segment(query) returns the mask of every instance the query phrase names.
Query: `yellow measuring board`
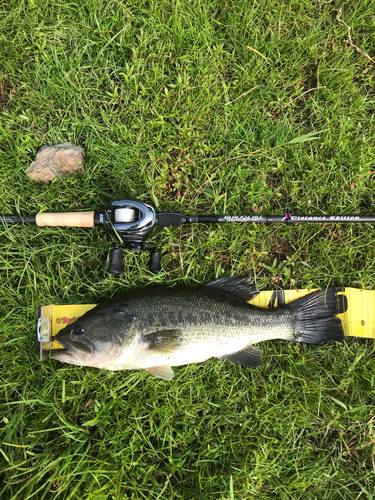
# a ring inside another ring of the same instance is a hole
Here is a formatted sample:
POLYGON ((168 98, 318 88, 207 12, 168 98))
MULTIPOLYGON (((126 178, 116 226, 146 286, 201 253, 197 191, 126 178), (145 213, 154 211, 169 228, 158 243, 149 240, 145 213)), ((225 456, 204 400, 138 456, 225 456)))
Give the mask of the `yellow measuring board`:
MULTIPOLYGON (((375 290, 362 290, 351 288, 338 288, 340 311, 338 317, 342 320, 345 336, 352 336, 368 338, 375 338, 375 290)), ((86 304, 82 305, 54 305, 38 306, 37 311, 38 326, 37 331, 40 348, 40 359, 45 358, 50 350, 61 347, 59 343, 52 340, 58 331, 74 321, 90 309, 94 308, 97 304, 86 304)), ((314 289, 263 291, 249 303, 259 307, 275 307, 286 304, 316 290, 314 289)))

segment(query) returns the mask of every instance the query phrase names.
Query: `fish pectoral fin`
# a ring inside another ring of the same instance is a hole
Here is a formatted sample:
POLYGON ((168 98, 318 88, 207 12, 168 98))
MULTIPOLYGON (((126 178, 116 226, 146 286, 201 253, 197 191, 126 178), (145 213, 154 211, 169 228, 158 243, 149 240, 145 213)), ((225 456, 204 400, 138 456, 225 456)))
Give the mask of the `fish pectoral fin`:
MULTIPOLYGON (((168 356, 180 348, 182 334, 181 330, 172 329, 170 330, 162 330, 145 335, 144 340, 147 345, 147 349, 159 355, 162 355, 162 359, 168 356)), ((167 364, 163 365, 146 368, 147 371, 155 377, 167 380, 172 380, 174 373, 170 365, 167 364)))
POLYGON ((147 344, 148 349, 158 353, 165 352, 172 352, 180 346, 182 334, 181 330, 172 329, 170 330, 163 330, 155 332, 145 335, 144 339, 147 344))
POLYGON ((252 346, 249 346, 244 349, 237 352, 232 353, 221 356, 218 356, 218 359, 225 360, 229 360, 237 364, 249 367, 256 367, 260 366, 262 359, 263 351, 257 349, 252 346))
POLYGON ((172 369, 169 365, 161 365, 163 366, 158 366, 146 368, 146 372, 147 371, 152 375, 157 378, 159 378, 165 380, 170 380, 174 377, 174 373, 172 369))
POLYGON ((205 285, 208 286, 226 291, 228 294, 232 295, 245 302, 247 302, 253 299, 258 295, 259 295, 259 291, 254 284, 249 278, 245 277, 239 277, 235 275, 231 275, 216 280, 205 285))

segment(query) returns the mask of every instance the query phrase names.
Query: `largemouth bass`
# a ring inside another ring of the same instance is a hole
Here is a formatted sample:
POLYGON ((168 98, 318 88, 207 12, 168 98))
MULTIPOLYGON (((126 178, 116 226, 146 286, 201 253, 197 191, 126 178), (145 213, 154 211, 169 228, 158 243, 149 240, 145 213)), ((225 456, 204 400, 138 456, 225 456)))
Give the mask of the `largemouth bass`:
POLYGON ((52 358, 71 364, 117 370, 145 369, 156 377, 169 380, 173 378, 172 366, 201 362, 213 357, 255 368, 261 364, 262 352, 252 345, 265 340, 278 339, 319 344, 332 340, 341 341, 344 337, 341 321, 336 315, 339 307, 336 288, 332 287, 309 294, 284 306, 270 309, 260 308, 246 303, 260 293, 248 278, 230 276, 200 286, 148 287, 131 291, 100 304, 60 331, 54 338, 65 348, 51 351, 52 358))

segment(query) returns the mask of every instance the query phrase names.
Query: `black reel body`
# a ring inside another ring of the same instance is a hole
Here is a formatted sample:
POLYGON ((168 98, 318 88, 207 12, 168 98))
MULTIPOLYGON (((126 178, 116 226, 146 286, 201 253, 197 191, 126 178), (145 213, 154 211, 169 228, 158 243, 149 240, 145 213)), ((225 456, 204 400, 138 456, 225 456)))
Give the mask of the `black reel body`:
MULTIPOLYGON (((156 224, 156 214, 154 208, 149 205, 134 201, 125 200, 114 201, 107 212, 107 223, 112 230, 120 237, 124 245, 130 247, 137 253, 139 253, 144 250, 149 250, 155 247, 149 244, 145 244, 145 240, 150 236, 156 224)), ((124 270, 122 259, 122 248, 117 244, 110 254, 110 262, 108 270, 110 274, 122 274, 124 270)), ((151 267, 151 271, 155 273, 159 272, 161 268, 161 253, 156 249, 152 252, 151 267)))

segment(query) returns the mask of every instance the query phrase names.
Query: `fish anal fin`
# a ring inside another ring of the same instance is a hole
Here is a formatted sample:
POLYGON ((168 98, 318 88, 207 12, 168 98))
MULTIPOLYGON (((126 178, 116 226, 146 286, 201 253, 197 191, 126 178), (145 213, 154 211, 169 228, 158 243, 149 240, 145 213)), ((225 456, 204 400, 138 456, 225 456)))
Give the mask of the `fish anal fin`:
POLYGON ((229 360, 237 364, 245 366, 254 368, 260 366, 262 359, 263 351, 257 349, 250 345, 243 349, 239 351, 221 356, 218 356, 218 359, 225 360, 229 360))
POLYGON ((231 275, 216 280, 205 285, 208 286, 226 291, 227 293, 247 302, 255 298, 259 294, 258 290, 254 284, 249 278, 245 277, 240 277, 235 275, 231 275))
POLYGON ((147 371, 152 375, 157 378, 159 378, 165 380, 170 380, 174 377, 174 373, 172 369, 169 365, 161 365, 163 366, 158 366, 146 368, 146 372, 147 371))

